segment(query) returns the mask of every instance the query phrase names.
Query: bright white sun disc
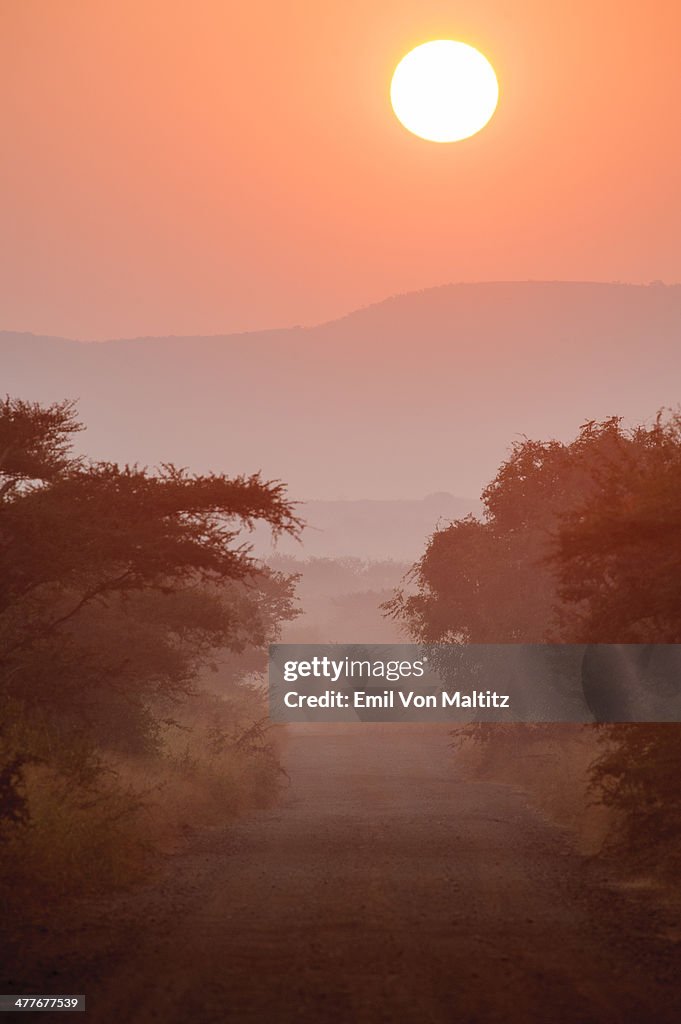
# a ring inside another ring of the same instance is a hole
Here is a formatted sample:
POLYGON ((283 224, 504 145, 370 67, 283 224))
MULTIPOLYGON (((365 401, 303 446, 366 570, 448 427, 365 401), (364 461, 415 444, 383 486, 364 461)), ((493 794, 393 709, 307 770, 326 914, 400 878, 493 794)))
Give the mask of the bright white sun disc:
POLYGON ((410 51, 399 63, 393 75, 390 95, 395 114, 404 127, 421 138, 436 142, 452 142, 467 138, 481 130, 488 122, 496 109, 499 92, 497 79, 493 67, 484 55, 470 45, 455 40, 435 40, 423 44, 410 51))

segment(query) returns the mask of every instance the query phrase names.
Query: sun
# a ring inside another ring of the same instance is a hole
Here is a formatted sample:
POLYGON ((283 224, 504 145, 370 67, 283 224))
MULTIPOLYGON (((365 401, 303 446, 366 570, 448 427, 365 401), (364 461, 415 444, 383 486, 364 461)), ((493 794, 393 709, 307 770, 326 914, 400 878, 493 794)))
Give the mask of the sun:
POLYGON ((488 123, 497 106, 499 91, 495 70, 485 56, 473 47, 460 41, 448 40, 434 40, 418 46, 407 54, 397 66, 392 79, 390 96, 393 108, 398 119, 410 132, 426 140, 441 143, 455 142, 476 134, 488 123))

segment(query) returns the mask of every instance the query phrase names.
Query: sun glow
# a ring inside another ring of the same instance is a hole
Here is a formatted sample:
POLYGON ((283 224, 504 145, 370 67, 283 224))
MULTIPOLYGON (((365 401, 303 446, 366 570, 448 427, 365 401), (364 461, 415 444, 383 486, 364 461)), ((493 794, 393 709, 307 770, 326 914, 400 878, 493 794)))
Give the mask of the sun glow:
POLYGON ((458 141, 476 134, 487 124, 496 109, 499 92, 497 78, 491 64, 479 51, 465 43, 451 40, 436 40, 422 44, 411 51, 400 61, 393 75, 391 86, 391 102, 397 118, 410 132, 426 140, 441 143, 458 141))

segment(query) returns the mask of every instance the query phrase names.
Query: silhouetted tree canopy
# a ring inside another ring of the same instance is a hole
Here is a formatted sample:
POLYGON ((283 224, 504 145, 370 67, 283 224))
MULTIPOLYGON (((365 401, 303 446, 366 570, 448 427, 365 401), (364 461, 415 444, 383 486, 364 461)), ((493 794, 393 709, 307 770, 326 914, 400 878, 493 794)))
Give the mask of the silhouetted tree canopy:
MULTIPOLYGON (((485 513, 482 521, 469 517, 434 533, 404 588, 386 606, 388 613, 404 621, 415 640, 432 643, 561 641, 575 644, 681 643, 681 416, 675 415, 627 431, 618 418, 584 424, 573 443, 524 441, 517 444, 483 495, 485 513)), ((622 849, 646 859, 661 857, 678 871, 681 833, 681 725, 633 724, 603 726, 604 753, 592 764, 591 781, 603 801, 619 812, 617 837, 622 849)), ((486 739, 493 741, 493 727, 488 727, 486 739)))
POLYGON ((681 643, 681 417, 674 415, 664 422, 660 416, 653 426, 614 434, 615 447, 606 460, 597 466, 596 482, 576 509, 567 508, 562 517, 550 563, 558 577, 559 616, 562 636, 584 642, 607 643, 681 643))
POLYGON ((538 642, 556 638, 559 577, 556 566, 550 562, 565 515, 577 510, 601 490, 600 475, 633 442, 626 437, 619 420, 614 417, 601 423, 585 423, 576 440, 569 444, 528 440, 516 443, 491 484, 483 491, 484 515, 482 521, 470 516, 434 532, 423 556, 410 573, 407 586, 386 606, 388 613, 404 621, 414 639, 431 643, 464 641, 481 643, 538 642))
POLYGON ((255 563, 241 531, 262 520, 276 532, 296 533, 300 525, 281 483, 263 481, 260 476, 193 475, 167 464, 157 471, 76 458, 71 451, 72 436, 81 428, 71 402, 45 407, 8 398, 0 406, 0 700, 13 701, 56 723, 84 723, 95 738, 134 746, 148 735, 152 701, 171 698, 190 689, 197 673, 217 649, 243 650, 251 645, 260 648, 275 637, 279 622, 293 614, 293 580, 255 563))

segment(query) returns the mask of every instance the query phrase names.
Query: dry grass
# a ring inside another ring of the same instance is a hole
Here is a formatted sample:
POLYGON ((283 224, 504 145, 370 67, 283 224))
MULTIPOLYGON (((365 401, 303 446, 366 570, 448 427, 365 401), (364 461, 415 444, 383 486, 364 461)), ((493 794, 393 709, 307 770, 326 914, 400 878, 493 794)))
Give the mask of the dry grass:
POLYGON ((279 766, 280 731, 268 729, 266 722, 243 720, 219 699, 205 696, 187 704, 177 722, 165 728, 158 754, 141 757, 102 755, 81 760, 77 767, 41 760, 25 765, 23 790, 29 813, 28 824, 7 825, 0 836, 0 917, 20 915, 26 924, 84 896, 127 886, 144 877, 195 828, 224 825, 245 809, 270 803, 286 779, 279 766))
POLYGON ((509 784, 523 790, 549 821, 572 830, 575 835, 577 847, 584 854, 596 854, 602 850, 615 823, 614 813, 599 803, 589 788, 589 767, 601 751, 595 729, 587 725, 555 724, 535 727, 500 725, 486 727, 489 731, 478 736, 479 742, 464 734, 458 754, 460 764, 475 777, 509 784))

